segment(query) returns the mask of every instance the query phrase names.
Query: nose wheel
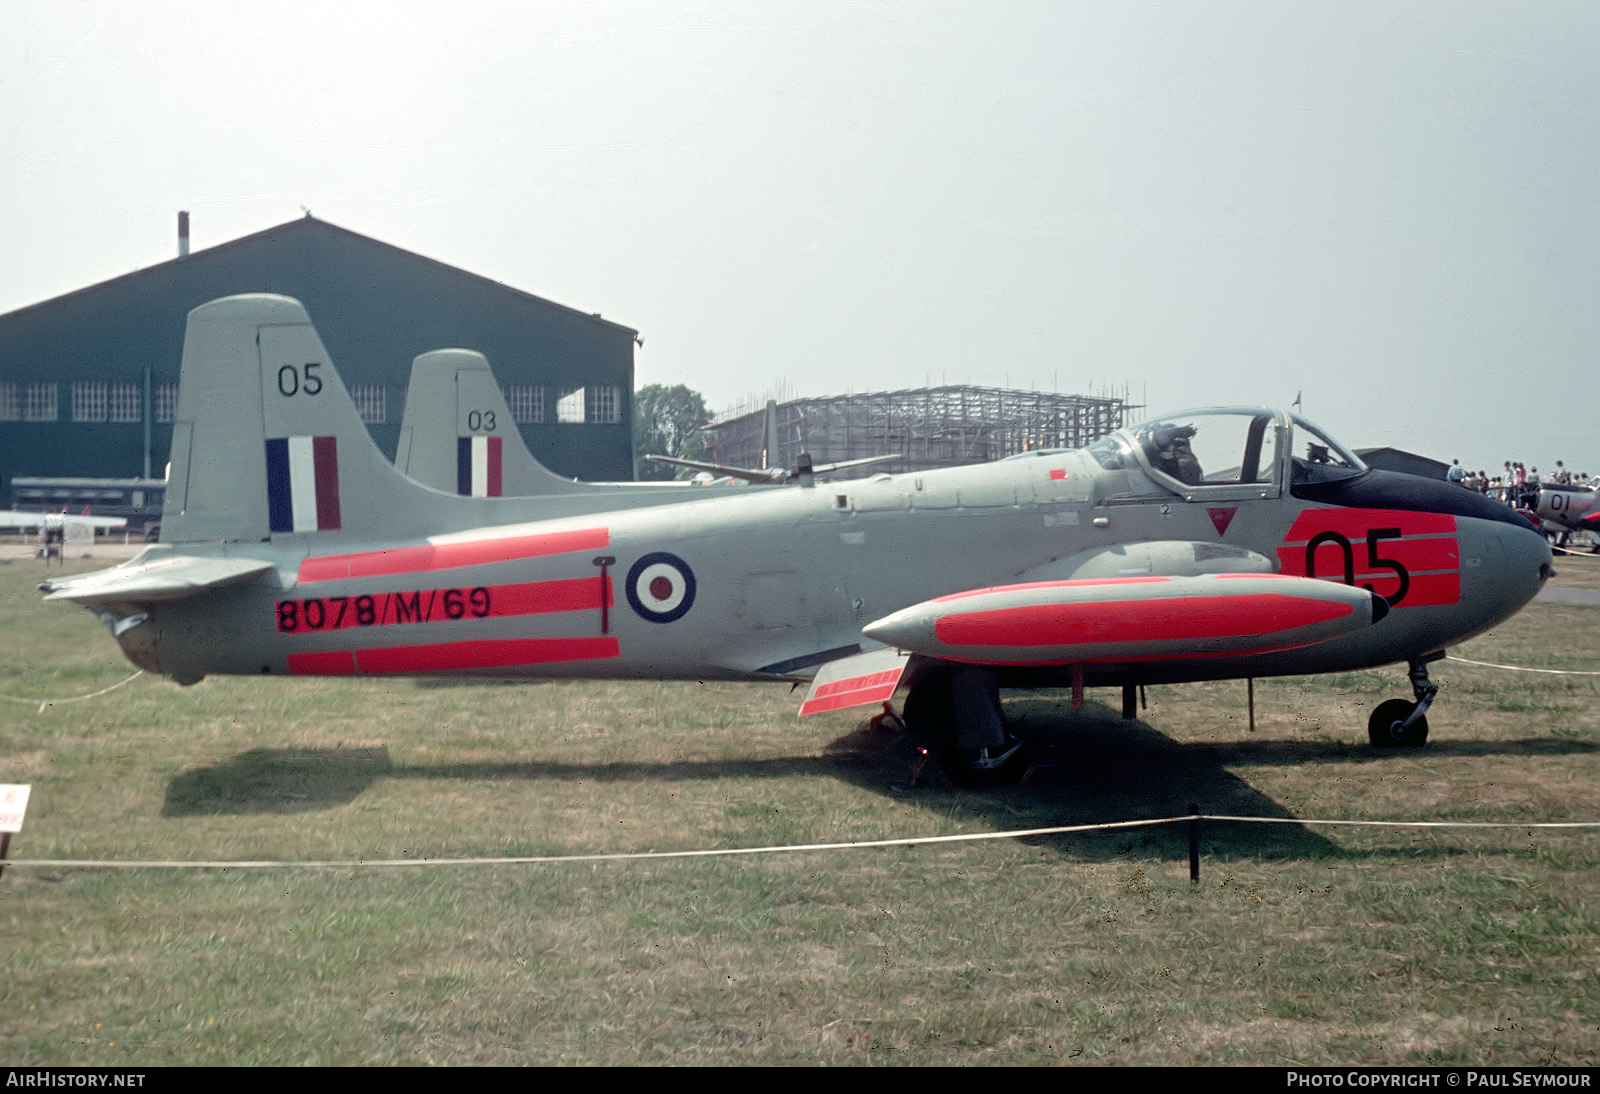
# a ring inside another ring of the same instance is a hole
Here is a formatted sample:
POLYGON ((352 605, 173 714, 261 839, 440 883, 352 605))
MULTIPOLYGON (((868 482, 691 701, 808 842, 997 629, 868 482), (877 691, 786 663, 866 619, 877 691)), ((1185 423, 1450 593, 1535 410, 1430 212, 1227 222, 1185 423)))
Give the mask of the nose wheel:
MULTIPOLYGON (((1427 712, 1438 692, 1438 686, 1433 684, 1429 677, 1426 661, 1413 661, 1408 668, 1416 700, 1391 699, 1379 704, 1370 715, 1368 725, 1369 741, 1374 747, 1387 748, 1421 747, 1426 741, 1428 732, 1427 712)), ((1442 653, 1431 659, 1443 657, 1442 653)))

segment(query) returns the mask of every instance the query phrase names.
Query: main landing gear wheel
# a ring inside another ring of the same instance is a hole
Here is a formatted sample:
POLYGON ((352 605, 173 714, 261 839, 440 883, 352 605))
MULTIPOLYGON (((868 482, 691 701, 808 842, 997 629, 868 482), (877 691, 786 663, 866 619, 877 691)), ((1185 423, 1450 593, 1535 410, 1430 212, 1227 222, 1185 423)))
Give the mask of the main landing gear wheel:
POLYGON ((1428 723, 1426 717, 1420 715, 1407 726, 1406 720, 1415 708, 1416 703, 1402 699, 1392 699, 1379 704, 1372 713, 1368 723, 1369 740, 1373 746, 1382 748, 1403 747, 1416 747, 1424 744, 1428 734, 1428 723))
POLYGON ((1423 660, 1409 662, 1409 677, 1413 687, 1415 701, 1396 699, 1385 701, 1376 707, 1369 719, 1368 726, 1369 740, 1373 746, 1382 748, 1419 747, 1426 742, 1428 731, 1426 714, 1438 692, 1438 686, 1431 683, 1426 663, 1444 657, 1442 650, 1423 660))
POLYGON ((954 668, 928 667, 911 684, 903 710, 904 722, 916 741, 934 758, 952 784, 992 786, 1016 780, 1025 768, 1022 742, 1003 730, 996 676, 989 670, 963 666, 954 668))

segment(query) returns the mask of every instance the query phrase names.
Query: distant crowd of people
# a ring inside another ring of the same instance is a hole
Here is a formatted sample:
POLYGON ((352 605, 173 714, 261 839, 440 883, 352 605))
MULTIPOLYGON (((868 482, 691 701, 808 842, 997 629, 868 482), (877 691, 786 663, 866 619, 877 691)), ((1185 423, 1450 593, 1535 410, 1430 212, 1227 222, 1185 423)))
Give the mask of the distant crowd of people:
POLYGON ((1573 472, 1558 459, 1554 471, 1542 478, 1537 467, 1529 467, 1520 462, 1505 460, 1503 469, 1492 477, 1483 470, 1471 471, 1461 467, 1458 460, 1453 462, 1446 475, 1448 480, 1515 507, 1532 508, 1542 485, 1561 485, 1593 488, 1596 484, 1587 471, 1573 472))

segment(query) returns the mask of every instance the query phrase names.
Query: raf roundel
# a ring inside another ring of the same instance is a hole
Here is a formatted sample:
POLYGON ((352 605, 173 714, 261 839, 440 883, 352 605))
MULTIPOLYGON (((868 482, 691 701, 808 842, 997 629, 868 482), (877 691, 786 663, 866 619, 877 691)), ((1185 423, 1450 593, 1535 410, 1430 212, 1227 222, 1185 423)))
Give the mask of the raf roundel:
POLYGON ((696 581, 688 563, 668 552, 653 552, 638 559, 629 570, 624 587, 629 605, 641 618, 654 623, 670 623, 680 618, 689 611, 695 599, 696 581))

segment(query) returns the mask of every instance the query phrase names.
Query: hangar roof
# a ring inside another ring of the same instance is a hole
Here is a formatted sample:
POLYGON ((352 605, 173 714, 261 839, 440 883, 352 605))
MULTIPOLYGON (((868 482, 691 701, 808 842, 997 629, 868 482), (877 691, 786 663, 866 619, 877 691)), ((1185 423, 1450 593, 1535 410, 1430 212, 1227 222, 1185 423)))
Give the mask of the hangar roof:
POLYGON ((509 294, 524 301, 610 326, 633 336, 638 333, 635 329, 603 318, 599 313, 587 313, 546 299, 494 280, 313 217, 308 211, 303 217, 206 248, 197 249, 186 256, 180 256, 4 313, 0 313, 0 323, 48 307, 60 305, 150 275, 155 272, 259 247, 264 244, 280 246, 319 236, 346 240, 388 252, 393 257, 409 262, 425 264, 435 269, 470 281, 479 287, 509 294))

